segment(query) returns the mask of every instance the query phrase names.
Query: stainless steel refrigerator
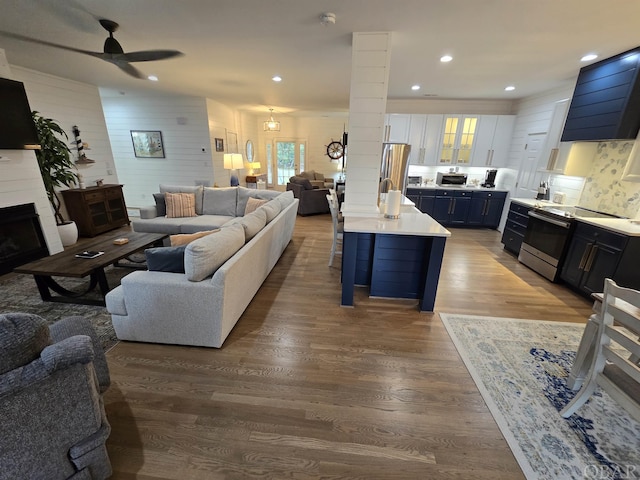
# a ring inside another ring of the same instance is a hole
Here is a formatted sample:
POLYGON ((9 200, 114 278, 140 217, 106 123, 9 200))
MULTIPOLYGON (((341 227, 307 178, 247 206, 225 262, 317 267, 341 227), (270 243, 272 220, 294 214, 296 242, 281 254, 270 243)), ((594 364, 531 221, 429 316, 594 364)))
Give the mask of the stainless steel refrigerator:
MULTIPOLYGON (((402 143, 383 143, 380 180, 390 179, 393 185, 393 189, 400 190, 404 195, 406 186, 409 162, 408 162, 411 145, 402 143)), ((392 188, 388 181, 381 185, 380 193, 385 193, 392 188)))

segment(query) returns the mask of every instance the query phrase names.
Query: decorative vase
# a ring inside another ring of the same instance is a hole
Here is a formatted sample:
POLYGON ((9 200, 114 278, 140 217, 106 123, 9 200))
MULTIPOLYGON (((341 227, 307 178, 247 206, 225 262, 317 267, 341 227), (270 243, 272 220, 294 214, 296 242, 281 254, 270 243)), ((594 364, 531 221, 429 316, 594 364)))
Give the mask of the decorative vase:
POLYGON ((59 235, 63 246, 68 246, 72 245, 76 243, 78 239, 78 231, 76 223, 73 221, 69 221, 64 223, 57 226, 59 235))

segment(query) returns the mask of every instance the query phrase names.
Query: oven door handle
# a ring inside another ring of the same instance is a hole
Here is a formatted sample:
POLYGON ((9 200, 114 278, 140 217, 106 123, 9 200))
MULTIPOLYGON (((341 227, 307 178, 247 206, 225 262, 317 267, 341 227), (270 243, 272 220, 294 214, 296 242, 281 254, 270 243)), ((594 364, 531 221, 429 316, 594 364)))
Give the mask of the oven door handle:
POLYGON ((531 217, 535 218, 540 220, 566 229, 570 229, 571 225, 571 223, 558 220, 552 219, 546 216, 540 215, 532 211, 529 211, 528 215, 531 217))

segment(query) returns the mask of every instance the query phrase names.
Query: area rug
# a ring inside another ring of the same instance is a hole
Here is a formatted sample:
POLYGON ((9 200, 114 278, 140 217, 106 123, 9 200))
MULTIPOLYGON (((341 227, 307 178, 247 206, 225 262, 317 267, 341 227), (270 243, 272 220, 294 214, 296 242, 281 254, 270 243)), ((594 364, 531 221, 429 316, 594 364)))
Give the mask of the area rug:
POLYGON ((600 390, 569 419, 563 419, 558 412, 576 395, 566 387, 566 379, 571 368, 584 328, 582 324, 460 315, 440 313, 441 318, 458 351, 528 480, 539 479, 640 479, 640 423, 636 422, 605 393, 600 390))
MULTIPOLYGON (((67 303, 45 302, 41 300, 35 281, 31 275, 17 274, 0 279, 0 313, 15 312, 33 313, 39 315, 51 323, 68 316, 80 315, 90 320, 96 331, 106 352, 118 342, 113 328, 110 315, 105 307, 67 303)), ((131 269, 123 268, 107 267, 105 271, 110 288, 119 285, 121 278, 127 274, 131 273, 131 269)), ((80 279, 55 277, 55 280, 66 288, 73 291, 82 291, 84 286, 88 283, 88 279, 80 279)), ((98 292, 90 292, 88 298, 97 299, 101 298, 98 292)))

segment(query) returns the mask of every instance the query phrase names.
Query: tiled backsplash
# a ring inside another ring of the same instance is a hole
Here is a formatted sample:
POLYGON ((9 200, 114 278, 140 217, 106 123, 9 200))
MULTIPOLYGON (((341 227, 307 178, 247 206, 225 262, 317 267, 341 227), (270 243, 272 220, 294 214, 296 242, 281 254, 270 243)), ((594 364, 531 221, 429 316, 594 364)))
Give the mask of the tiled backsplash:
POLYGON ((583 207, 631 218, 635 218, 638 214, 640 209, 640 183, 630 182, 620 180, 628 157, 633 145, 633 141, 608 141, 599 143, 593 166, 585 181, 584 188, 579 203, 583 207))

